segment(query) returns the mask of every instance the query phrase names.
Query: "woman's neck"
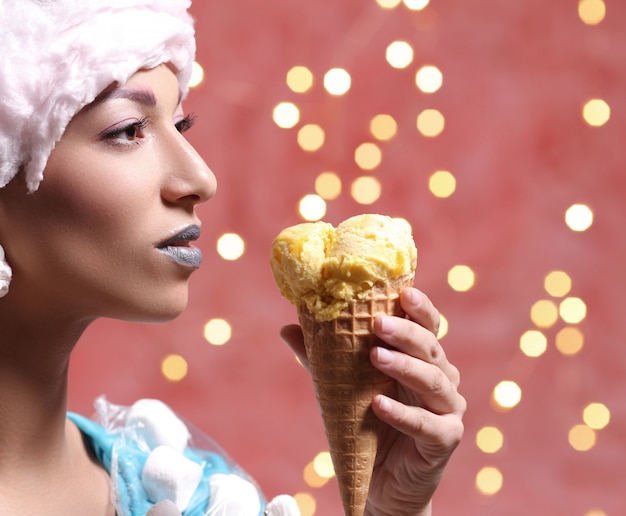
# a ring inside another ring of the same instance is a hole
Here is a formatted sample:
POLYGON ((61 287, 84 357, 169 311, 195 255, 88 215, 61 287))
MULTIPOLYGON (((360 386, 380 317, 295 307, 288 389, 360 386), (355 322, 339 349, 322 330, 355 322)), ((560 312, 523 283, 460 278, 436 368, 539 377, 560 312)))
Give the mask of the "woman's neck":
POLYGON ((50 464, 60 460, 66 450, 66 432, 65 425, 68 367, 71 352, 87 324, 73 323, 63 323, 49 319, 21 317, 6 307, 0 308, 0 326, 2 333, 0 344, 0 478, 7 471, 16 471, 11 468, 50 464))
POLYGON ((2 331, 0 338, 0 504, 3 508, 3 514, 78 514, 111 515, 115 513, 110 496, 110 483, 106 471, 88 453, 79 430, 66 416, 68 367, 71 353, 80 336, 88 326, 88 322, 62 323, 51 318, 35 317, 25 318, 0 303, 0 327, 2 331))

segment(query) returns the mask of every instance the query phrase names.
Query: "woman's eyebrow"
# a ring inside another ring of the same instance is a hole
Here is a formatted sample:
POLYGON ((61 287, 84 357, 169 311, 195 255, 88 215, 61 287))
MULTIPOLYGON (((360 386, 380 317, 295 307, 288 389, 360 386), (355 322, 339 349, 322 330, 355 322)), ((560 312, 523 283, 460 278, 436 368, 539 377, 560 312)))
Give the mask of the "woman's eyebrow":
POLYGON ((108 99, 113 99, 122 98, 141 103, 149 107, 155 107, 157 104, 157 100, 155 95, 152 90, 148 89, 120 88, 116 88, 108 95, 108 99))
POLYGON ((149 107, 155 107, 157 104, 157 100, 153 91, 148 88, 136 88, 122 87, 120 88, 112 86, 104 90, 99 96, 85 108, 89 109, 110 99, 128 99, 132 101, 140 103, 149 107))

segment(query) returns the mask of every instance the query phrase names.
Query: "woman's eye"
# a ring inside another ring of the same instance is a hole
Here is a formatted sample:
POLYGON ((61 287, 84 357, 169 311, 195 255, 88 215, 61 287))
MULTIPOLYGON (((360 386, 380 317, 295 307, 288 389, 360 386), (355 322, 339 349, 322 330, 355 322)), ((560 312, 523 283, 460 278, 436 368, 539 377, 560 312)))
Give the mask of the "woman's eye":
POLYGON ((136 123, 124 129, 122 135, 126 136, 127 139, 132 141, 133 140, 138 137, 139 133, 139 128, 136 123))
POLYGON ((141 118, 123 126, 112 130, 104 134, 104 138, 116 144, 123 144, 137 142, 136 141, 145 137, 144 130, 148 124, 148 120, 145 118, 141 118))

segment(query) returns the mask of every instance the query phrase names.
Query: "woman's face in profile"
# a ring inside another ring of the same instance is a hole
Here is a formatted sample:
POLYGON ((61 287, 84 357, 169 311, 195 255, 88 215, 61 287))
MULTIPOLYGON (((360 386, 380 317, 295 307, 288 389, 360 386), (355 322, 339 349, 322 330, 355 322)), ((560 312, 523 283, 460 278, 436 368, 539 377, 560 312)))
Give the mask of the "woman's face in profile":
POLYGON ((187 279, 200 264, 201 254, 193 244, 200 224, 195 212, 196 205, 207 200, 215 193, 216 183, 213 174, 181 133, 192 124, 182 113, 177 77, 166 65, 138 72, 124 86, 107 90, 94 102, 75 116, 50 157, 39 190, 29 195, 20 177, 0 191, 0 239, 15 273, 9 297, 33 305, 29 308, 83 318, 104 316, 132 320, 164 320, 176 316, 187 304, 187 279))

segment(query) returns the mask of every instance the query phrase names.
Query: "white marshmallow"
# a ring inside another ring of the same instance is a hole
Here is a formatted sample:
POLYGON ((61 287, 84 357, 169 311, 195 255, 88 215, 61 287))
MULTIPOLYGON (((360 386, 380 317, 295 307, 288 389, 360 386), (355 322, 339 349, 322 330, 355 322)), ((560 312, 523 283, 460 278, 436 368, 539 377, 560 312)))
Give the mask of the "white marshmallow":
POLYGON ((212 516, 258 516, 261 508, 261 504, 257 488, 250 482, 234 474, 215 474, 210 477, 210 497, 211 502, 208 513, 212 516))
POLYGON ((296 501, 292 496, 286 495, 278 495, 269 502, 267 506, 267 516, 300 516, 301 514, 296 501))
POLYGON ((188 428, 167 405, 156 399, 142 399, 133 404, 129 409, 126 421, 126 428, 132 428, 136 433, 138 439, 145 441, 148 447, 152 450, 161 445, 165 445, 177 451, 182 453, 187 445, 190 435, 188 428))
POLYGON ((167 446, 158 446, 149 455, 142 472, 142 482, 151 502, 156 503, 165 500, 171 500, 181 512, 185 510, 202 477, 202 467, 175 450, 167 446))

